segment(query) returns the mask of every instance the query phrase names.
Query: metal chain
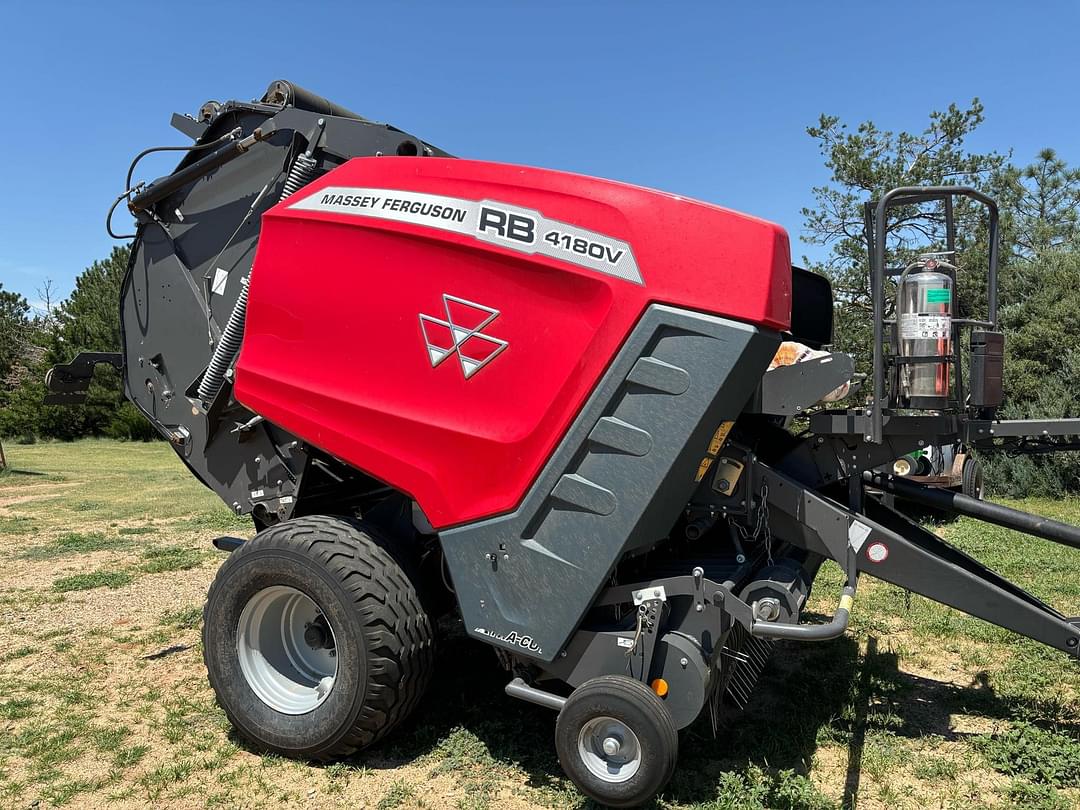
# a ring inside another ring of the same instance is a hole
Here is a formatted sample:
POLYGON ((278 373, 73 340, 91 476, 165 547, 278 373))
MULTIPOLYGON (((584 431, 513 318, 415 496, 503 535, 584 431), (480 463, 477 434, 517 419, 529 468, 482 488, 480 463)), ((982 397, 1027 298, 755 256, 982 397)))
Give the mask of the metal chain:
POLYGON ((768 502, 768 488, 767 483, 763 481, 760 497, 759 516, 759 520, 764 532, 767 561, 770 566, 773 564, 772 549, 772 540, 768 502))
POLYGON ((632 644, 627 650, 625 654, 628 658, 632 656, 636 649, 640 640, 643 630, 644 618, 646 609, 644 604, 639 606, 636 621, 636 627, 635 634, 633 638, 632 644))
POLYGON ((736 524, 736 528, 742 540, 756 541, 763 536, 769 565, 773 564, 772 551, 772 537, 769 519, 768 498, 768 487, 767 482, 763 481, 759 497, 759 503, 753 530, 749 532, 743 524, 736 524))

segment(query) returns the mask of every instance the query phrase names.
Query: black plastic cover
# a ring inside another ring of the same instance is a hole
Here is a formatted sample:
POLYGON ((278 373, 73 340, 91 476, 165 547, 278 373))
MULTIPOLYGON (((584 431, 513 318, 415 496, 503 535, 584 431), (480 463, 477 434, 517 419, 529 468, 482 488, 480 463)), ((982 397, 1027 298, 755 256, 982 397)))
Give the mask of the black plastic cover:
POLYGON ((791 333, 794 339, 814 349, 819 349, 833 341, 833 296, 829 280, 825 277, 798 267, 792 266, 792 296, 791 333))
POLYGON ((1003 364, 1004 336, 1001 332, 983 331, 973 331, 971 335, 971 374, 970 391, 971 405, 981 408, 994 408, 1002 404, 1003 398, 1003 364))

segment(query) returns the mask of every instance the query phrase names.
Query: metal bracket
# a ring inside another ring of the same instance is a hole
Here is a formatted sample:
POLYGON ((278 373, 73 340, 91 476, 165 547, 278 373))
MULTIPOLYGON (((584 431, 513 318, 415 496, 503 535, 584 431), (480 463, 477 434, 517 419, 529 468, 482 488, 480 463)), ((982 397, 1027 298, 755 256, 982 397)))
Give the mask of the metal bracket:
POLYGON ((198 141, 203 135, 208 127, 207 121, 199 121, 187 115, 177 113, 173 113, 170 123, 172 127, 180 132, 194 141, 198 141))
POLYGON ((49 392, 43 400, 45 404, 56 405, 65 405, 82 404, 86 399, 86 394, 93 376, 95 367, 100 364, 110 365, 121 372, 123 367, 123 359, 121 353, 105 352, 81 352, 68 363, 55 366, 46 373, 45 381, 46 387, 49 392))
MULTIPOLYGON (((648 684, 650 679, 656 645, 658 639, 662 633, 665 598, 656 597, 644 600, 638 606, 638 635, 641 652, 639 660, 640 668, 636 676, 641 681, 648 684)), ((627 651, 631 663, 630 668, 633 673, 633 662, 636 657, 636 645, 627 651)), ((662 592, 662 589, 654 589, 662 592)))
POLYGON ((634 606, 640 606, 654 600, 661 602, 666 602, 667 598, 665 589, 663 585, 659 585, 651 588, 646 588, 634 592, 633 596, 634 606))
POLYGON ((854 374, 854 362, 852 356, 842 353, 833 353, 828 355, 777 367, 765 373, 750 407, 749 411, 782 416, 793 416, 815 405, 830 393, 851 380, 854 374))
POLYGON ((823 624, 791 624, 760 620, 755 617, 754 608, 746 603, 725 586, 721 586, 714 594, 713 603, 725 611, 754 637, 768 639, 785 639, 805 641, 818 641, 836 638, 845 632, 849 621, 850 609, 855 592, 853 584, 844 588, 837 608, 831 621, 823 624))
MULTIPOLYGON (((857 513, 758 462, 761 479, 768 481, 770 509, 775 534, 798 546, 835 560, 845 570, 850 587, 862 572, 1074 655, 1080 647, 1080 628, 1057 611, 945 541, 871 498, 865 498, 865 511, 857 513)), ((839 610, 846 607, 843 600, 831 625, 814 626, 814 637, 798 626, 755 623, 752 633, 774 638, 828 638, 826 627, 835 629, 848 619, 839 610)), ((1069 539, 1078 531, 1072 527, 1054 526, 1043 520, 1038 528, 1045 533, 1054 532, 1069 539)), ((734 602, 724 607, 737 618, 734 602)))

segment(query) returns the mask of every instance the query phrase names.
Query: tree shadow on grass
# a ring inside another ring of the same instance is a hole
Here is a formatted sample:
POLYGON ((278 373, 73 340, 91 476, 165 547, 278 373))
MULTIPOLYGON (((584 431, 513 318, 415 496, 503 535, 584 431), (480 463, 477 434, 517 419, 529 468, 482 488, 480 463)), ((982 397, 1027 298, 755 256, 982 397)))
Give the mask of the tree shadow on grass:
MULTIPOLYGON (((912 739, 934 734, 948 740, 963 737, 949 722, 955 712, 1003 720, 1017 715, 1015 702, 996 694, 983 674, 966 687, 900 672, 896 654, 880 650, 877 638, 869 637, 864 654, 855 638, 846 637, 819 644, 778 643, 746 710, 725 714, 714 739, 707 713, 681 734, 679 767, 664 795, 665 801, 692 804, 717 800, 732 777, 753 766, 773 775, 785 770, 806 775, 820 743, 845 744, 849 754, 843 794, 843 807, 854 808, 861 782, 863 752, 868 731, 880 729, 912 739)), ((503 690, 509 678, 487 646, 456 634, 442 643, 431 688, 414 715, 380 744, 349 759, 350 764, 377 769, 394 769, 438 752, 455 757, 447 743, 462 730, 483 745, 472 748, 460 766, 511 765, 526 773, 528 786, 565 796, 572 805, 591 807, 584 799, 576 799, 564 778, 554 750, 555 712, 507 697, 503 690)))

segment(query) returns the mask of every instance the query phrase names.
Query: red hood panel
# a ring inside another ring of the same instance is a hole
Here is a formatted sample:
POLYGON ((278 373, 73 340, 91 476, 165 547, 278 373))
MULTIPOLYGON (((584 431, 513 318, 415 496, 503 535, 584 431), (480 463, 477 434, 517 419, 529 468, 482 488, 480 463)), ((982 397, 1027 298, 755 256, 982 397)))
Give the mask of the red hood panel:
POLYGON ((589 177, 525 167, 452 158, 356 158, 297 192, 265 215, 251 282, 243 347, 237 366, 235 393, 240 402, 325 451, 412 495, 437 529, 510 511, 520 500, 646 305, 659 302, 713 313, 781 330, 790 326, 790 272, 788 235, 774 224, 674 195, 589 177))

